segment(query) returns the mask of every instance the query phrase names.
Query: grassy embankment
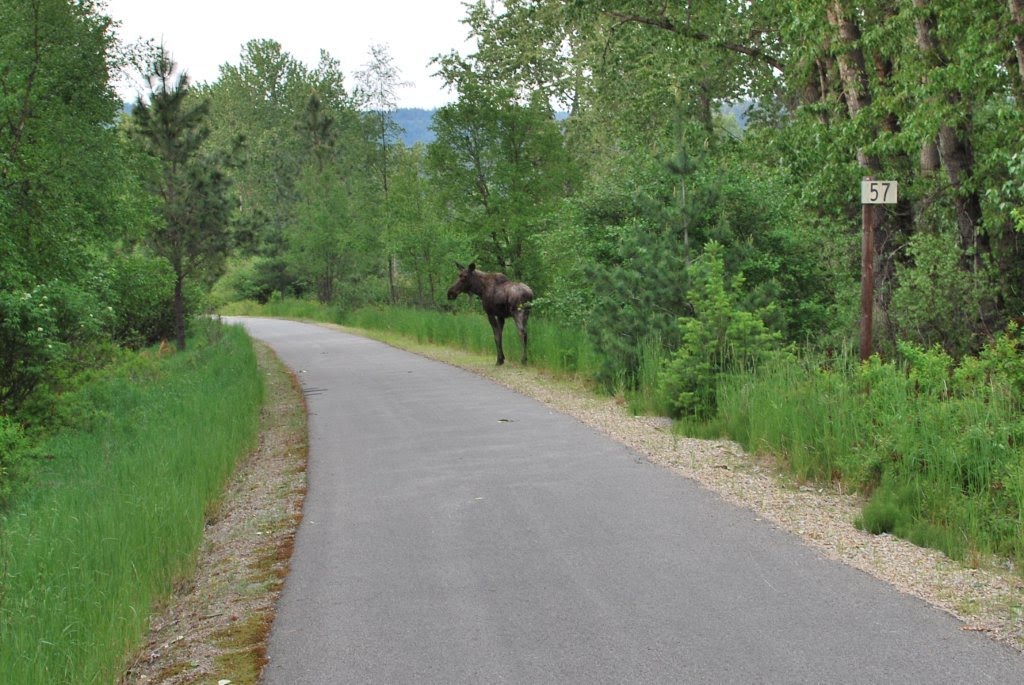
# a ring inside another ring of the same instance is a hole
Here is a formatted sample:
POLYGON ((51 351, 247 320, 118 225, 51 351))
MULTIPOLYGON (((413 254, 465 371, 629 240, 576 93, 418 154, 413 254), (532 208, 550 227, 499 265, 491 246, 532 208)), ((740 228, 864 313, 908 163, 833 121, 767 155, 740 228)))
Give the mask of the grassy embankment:
MULTIPOLYGON (((1012 331, 994 340, 980 356, 956 364, 942 353, 902 346, 902 360, 864 364, 849 356, 834 358, 782 355, 754 372, 721 376, 716 390, 718 414, 710 423, 682 422, 679 429, 695 436, 734 438, 748 450, 772 455, 779 467, 800 481, 824 482, 869 496, 858 525, 874 532, 890 532, 975 564, 991 553, 1024 570, 1024 350, 1018 334, 1012 331)), ((456 346, 478 353, 493 353, 490 330, 480 313, 457 315, 426 311, 372 309, 346 314, 311 303, 284 300, 262 307, 249 303, 234 304, 231 313, 291 317, 334 322, 406 337, 417 342, 456 346)), ((583 330, 562 329, 536 317, 531 322, 530 356, 532 365, 586 379, 597 370, 600 360, 583 330)), ((633 411, 658 406, 658 355, 656 350, 645 349, 638 387, 624 397, 633 411)), ((506 354, 515 361, 519 341, 506 329, 506 354)))
POLYGON ((938 350, 925 351, 904 345, 902 361, 883 363, 876 358, 863 365, 851 358, 828 361, 783 357, 750 374, 727 377, 719 386, 719 414, 713 426, 693 427, 705 435, 728 435, 749 449, 769 452, 799 480, 834 482, 847 489, 870 495, 857 524, 874 533, 889 532, 976 565, 991 554, 1024 571, 1024 356, 1019 341, 1006 335, 995 340, 978 358, 967 358, 958 365, 938 350))
POLYGON ((242 329, 201 325, 187 352, 160 357, 151 351, 130 357, 63 402, 74 402, 73 423, 40 446, 50 458, 0 517, 0 681, 14 683, 109 683, 118 680, 126 659, 143 636, 153 604, 190 570, 203 533, 206 516, 233 470, 236 460, 250 451, 257 435, 263 387, 251 344, 242 329))

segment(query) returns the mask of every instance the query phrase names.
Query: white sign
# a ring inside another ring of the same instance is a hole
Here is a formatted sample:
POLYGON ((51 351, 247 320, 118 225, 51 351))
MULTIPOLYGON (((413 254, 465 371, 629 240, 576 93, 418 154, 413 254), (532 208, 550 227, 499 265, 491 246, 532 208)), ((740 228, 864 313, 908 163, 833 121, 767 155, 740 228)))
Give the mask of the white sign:
POLYGON ((893 204, 897 203, 898 185, 896 181, 862 180, 861 187, 861 204, 893 204))

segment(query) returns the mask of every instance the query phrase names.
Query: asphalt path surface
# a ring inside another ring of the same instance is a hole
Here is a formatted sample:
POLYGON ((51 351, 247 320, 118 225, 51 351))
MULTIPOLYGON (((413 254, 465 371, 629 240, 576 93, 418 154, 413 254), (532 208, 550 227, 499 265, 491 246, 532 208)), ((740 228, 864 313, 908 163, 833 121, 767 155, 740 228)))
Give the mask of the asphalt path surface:
POLYGON ((272 685, 378 683, 1024 683, 1024 656, 962 627, 955 619, 858 571, 822 557, 795 538, 576 421, 474 374, 363 338, 312 325, 268 319, 239 319, 255 337, 268 343, 300 379, 308 402, 310 442, 307 498, 291 564, 271 634, 265 682, 272 685))

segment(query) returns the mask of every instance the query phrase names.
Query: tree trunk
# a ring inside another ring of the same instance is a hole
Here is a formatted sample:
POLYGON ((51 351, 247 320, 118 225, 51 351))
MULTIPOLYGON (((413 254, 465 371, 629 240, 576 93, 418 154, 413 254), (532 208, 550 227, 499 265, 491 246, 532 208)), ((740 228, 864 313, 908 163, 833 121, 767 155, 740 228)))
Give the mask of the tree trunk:
POLYGON ((186 336, 185 313, 183 287, 184 277, 179 269, 175 282, 174 301, 175 333, 176 345, 178 351, 184 351, 186 346, 186 336))
POLYGON ((937 144, 935 140, 929 140, 922 143, 920 154, 919 166, 920 170, 923 175, 930 175, 937 171, 941 165, 941 161, 937 144))
POLYGON ((389 289, 390 303, 395 306, 398 302, 398 298, 396 281, 397 269, 397 258, 393 255, 388 256, 388 275, 389 289))
MULTIPOLYGON (((966 270, 977 270, 981 265, 982 252, 989 252, 988 238, 976 231, 981 221, 981 201, 976 190, 964 190, 973 172, 974 160, 968 133, 960 126, 944 124, 939 127, 937 142, 930 140, 922 144, 921 167, 924 172, 930 171, 937 155, 947 172, 947 176, 954 193, 954 202, 959 238, 959 246, 965 255, 963 265, 966 270)), ((918 17, 915 21, 917 47, 923 54, 925 65, 930 68, 939 66, 946 61, 935 39, 936 24, 934 15, 928 11, 930 0, 913 0, 913 6, 918 12, 918 17)), ((947 102, 961 104, 962 96, 957 90, 946 93, 947 102)), ((1015 2, 1019 4, 1020 0, 1010 0, 1011 4, 1015 2)))
MULTIPOLYGON (((833 0, 827 8, 827 17, 830 24, 838 30, 840 42, 845 49, 839 50, 836 57, 842 83, 844 96, 851 121, 865 107, 871 104, 871 98, 864 54, 859 46, 860 30, 856 23, 848 17, 839 0, 833 0)), ((862 149, 858 149, 857 154, 858 163, 868 172, 872 174, 881 169, 877 158, 868 154, 862 149)))
POLYGON ((964 190, 965 183, 973 173, 974 159, 971 147, 965 136, 951 126, 945 125, 939 129, 939 153, 951 185, 955 193, 954 200, 960 247, 965 253, 964 263, 971 271, 980 268, 983 253, 988 253, 990 249, 988 238, 977 230, 982 218, 980 198, 976 190, 964 190))
MULTIPOLYGON (((925 64, 929 69, 938 64, 940 58, 932 37, 932 32, 934 28, 934 19, 922 11, 926 8, 927 0, 913 0, 913 6, 918 13, 915 23, 917 46, 923 57, 925 64)), ((919 164, 920 171, 925 175, 929 175, 940 169, 941 163, 937 140, 934 136, 932 139, 926 140, 921 144, 919 164)))
POLYGON ((1018 91, 1024 91, 1024 0, 1008 0, 1008 4, 1011 18, 1014 28, 1012 39, 1014 47, 1020 81, 1018 85, 1018 91))

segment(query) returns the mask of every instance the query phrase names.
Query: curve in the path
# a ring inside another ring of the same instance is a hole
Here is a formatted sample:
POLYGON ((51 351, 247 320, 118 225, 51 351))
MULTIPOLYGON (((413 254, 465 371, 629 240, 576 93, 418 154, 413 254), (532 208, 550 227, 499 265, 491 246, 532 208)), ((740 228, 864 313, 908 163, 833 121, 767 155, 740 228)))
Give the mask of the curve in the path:
POLYGON ((575 421, 473 374, 371 341, 313 325, 266 319, 238 319, 254 336, 268 343, 299 376, 307 392, 310 416, 309 487, 291 566, 272 631, 265 681, 270 684, 346 683, 1024 683, 1024 655, 963 629, 954 618, 846 566, 824 559, 792 537, 575 421))

